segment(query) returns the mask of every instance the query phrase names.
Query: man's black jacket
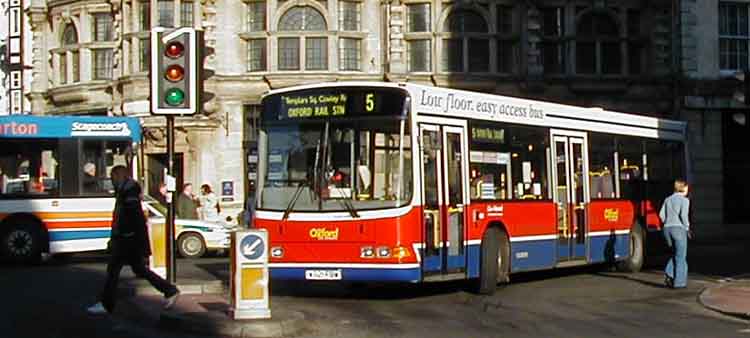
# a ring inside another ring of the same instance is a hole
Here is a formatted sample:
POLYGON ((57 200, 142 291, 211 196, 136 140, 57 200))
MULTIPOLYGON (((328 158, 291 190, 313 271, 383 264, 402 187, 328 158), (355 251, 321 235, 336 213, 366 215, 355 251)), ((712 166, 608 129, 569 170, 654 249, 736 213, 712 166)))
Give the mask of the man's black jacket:
POLYGON ((140 185, 135 181, 129 178, 119 185, 115 187, 115 192, 116 202, 113 217, 111 240, 112 249, 114 255, 149 257, 151 253, 146 221, 141 202, 141 195, 142 191, 140 185))

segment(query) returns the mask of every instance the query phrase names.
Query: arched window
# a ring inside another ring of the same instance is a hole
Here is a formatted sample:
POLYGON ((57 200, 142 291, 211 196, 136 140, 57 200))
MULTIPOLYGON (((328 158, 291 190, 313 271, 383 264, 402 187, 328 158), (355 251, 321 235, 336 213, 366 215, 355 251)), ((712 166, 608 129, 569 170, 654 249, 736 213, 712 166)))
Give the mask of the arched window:
POLYGON ((62 42, 63 46, 67 46, 74 45, 78 43, 78 38, 77 31, 74 25, 72 24, 67 24, 64 29, 63 31, 62 38, 62 42))
POLYGON ((616 21, 609 15, 602 13, 592 12, 581 17, 577 25, 576 36, 576 73, 581 74, 622 74, 622 58, 620 34, 620 30, 616 21))
POLYGON ((307 6, 296 6, 288 10, 279 20, 278 30, 282 33, 278 39, 278 70, 300 70, 300 59, 304 58, 305 62, 304 70, 326 70, 328 66, 328 39, 325 35, 327 28, 324 16, 314 8, 307 6), (293 32, 297 34, 283 34, 293 32))
POLYGON ((322 14, 312 7, 305 7, 293 7, 284 14, 279 21, 279 31, 322 31, 326 29, 325 19, 322 14))
POLYGON ((61 37, 61 44, 64 49, 57 54, 59 71, 58 84, 68 84, 70 79, 74 83, 81 81, 80 80, 79 62, 78 35, 77 30, 73 24, 69 23, 64 28, 61 37))
POLYGON ((446 20, 442 28, 442 71, 447 72, 488 72, 490 69, 490 40, 488 24, 482 15, 472 10, 464 9, 459 9, 452 12, 446 20))

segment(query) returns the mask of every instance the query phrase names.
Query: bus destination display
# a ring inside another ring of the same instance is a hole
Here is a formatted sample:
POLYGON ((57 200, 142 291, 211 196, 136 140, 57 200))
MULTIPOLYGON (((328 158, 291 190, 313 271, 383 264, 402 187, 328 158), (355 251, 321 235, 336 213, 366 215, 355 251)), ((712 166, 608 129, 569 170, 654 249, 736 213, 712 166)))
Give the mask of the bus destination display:
POLYGON ((264 99, 264 114, 266 119, 279 120, 289 120, 344 118, 389 115, 393 116, 402 114, 405 94, 397 90, 386 88, 366 88, 350 89, 346 88, 334 89, 328 89, 323 90, 315 89, 285 93, 270 96, 264 99))
POLYGON ((300 95, 281 95, 281 101, 282 111, 286 111, 286 118, 292 118, 326 117, 333 116, 341 116, 346 115, 346 105, 348 97, 345 93, 338 94, 300 95))

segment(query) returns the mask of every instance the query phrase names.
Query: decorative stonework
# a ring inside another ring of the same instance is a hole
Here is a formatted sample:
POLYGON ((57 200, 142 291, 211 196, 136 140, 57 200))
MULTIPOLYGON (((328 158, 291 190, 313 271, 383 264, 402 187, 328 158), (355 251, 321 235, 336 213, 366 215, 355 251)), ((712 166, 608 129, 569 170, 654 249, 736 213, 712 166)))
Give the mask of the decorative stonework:
POLYGON ((681 42, 681 60, 683 72, 685 76, 692 77, 696 76, 698 71, 697 54, 697 47, 696 43, 697 35, 696 31, 697 25, 696 4, 697 6, 696 0, 682 0, 680 3, 680 8, 681 30, 679 38, 681 42))
POLYGON ((391 72, 397 74, 405 74, 407 69, 406 64, 406 47, 404 37, 405 15, 406 7, 397 0, 388 6, 390 6, 390 17, 388 23, 389 56, 391 72))
MULTIPOLYGON (((201 0, 202 8, 202 23, 204 31, 204 38, 206 47, 212 51, 216 49, 216 17, 217 15, 216 0, 201 0)), ((204 67, 211 70, 215 69, 216 61, 215 53, 208 54, 204 62, 204 67)))

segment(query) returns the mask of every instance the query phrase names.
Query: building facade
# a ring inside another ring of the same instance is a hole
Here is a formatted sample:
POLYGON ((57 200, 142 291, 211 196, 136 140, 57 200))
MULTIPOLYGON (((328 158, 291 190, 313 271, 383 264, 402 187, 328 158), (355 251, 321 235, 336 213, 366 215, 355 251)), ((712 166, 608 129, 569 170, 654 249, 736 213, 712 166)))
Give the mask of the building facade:
POLYGON ((736 97, 736 93, 742 92, 742 84, 733 78, 735 73, 748 69, 750 32, 750 1, 692 0, 681 0, 680 5, 681 19, 680 34, 681 40, 680 57, 681 74, 679 116, 689 122, 694 180, 699 200, 710 213, 695 214, 696 222, 707 224, 723 223, 725 232, 732 233, 741 232, 745 234, 750 226, 750 215, 745 211, 750 203, 750 185, 745 177, 750 170, 750 152, 746 145, 750 131, 748 106, 736 97))
POLYGON ((25 10, 29 6, 28 2, 19 0, 0 0, 0 115, 19 114, 30 114, 31 106, 27 96, 29 92, 31 81, 31 74, 28 70, 31 64, 32 36, 27 15, 24 14, 25 10))
POLYGON ((690 93, 693 78, 699 83, 719 78, 718 23, 705 18, 709 6, 719 15, 718 1, 672 0, 470 0, 448 1, 422 0, 74 0, 32 0, 28 13, 34 35, 33 80, 29 96, 34 114, 102 114, 142 116, 145 129, 144 174, 150 190, 160 181, 165 163, 165 121, 148 115, 149 29, 155 26, 203 28, 210 53, 204 65, 214 73, 204 85, 214 96, 197 116, 177 119, 177 166, 181 182, 208 183, 224 195, 227 214, 240 210, 249 186, 246 161, 255 141, 260 97, 267 90, 305 83, 348 80, 409 81, 663 117, 689 120, 693 154, 695 213, 697 222, 716 225, 724 222, 722 178, 723 167, 715 163, 721 151, 721 113, 709 114, 706 101, 690 93), (711 26, 716 33, 709 45, 701 46, 710 30, 700 25, 711 26))

